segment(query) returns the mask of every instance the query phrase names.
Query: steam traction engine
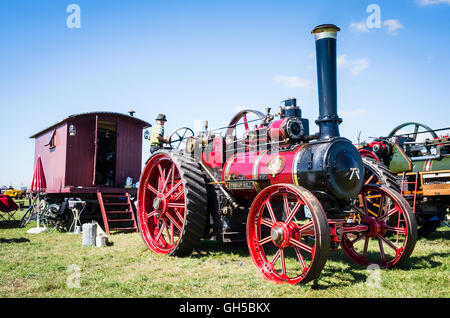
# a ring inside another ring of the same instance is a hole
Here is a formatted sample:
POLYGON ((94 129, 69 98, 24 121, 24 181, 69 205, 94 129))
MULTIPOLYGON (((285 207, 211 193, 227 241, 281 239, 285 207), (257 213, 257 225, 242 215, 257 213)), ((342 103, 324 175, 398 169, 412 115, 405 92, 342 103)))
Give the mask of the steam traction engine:
POLYGON ((446 135, 439 137, 436 132, 442 132, 450 128, 432 129, 424 124, 413 122, 407 122, 396 127, 385 137, 376 138, 371 142, 361 144, 358 148, 366 167, 365 179, 372 183, 379 183, 388 184, 399 191, 409 202, 415 215, 419 227, 418 232, 419 236, 427 236, 433 233, 445 219, 450 210, 450 136, 446 135), (409 133, 404 132, 413 130, 409 133))
MULTIPOLYGON (((319 133, 310 135, 308 120, 301 117, 301 111, 294 98, 286 100, 278 113, 272 116, 268 108, 266 113, 250 110, 240 111, 226 127, 224 135, 206 129, 197 136, 189 137, 183 148, 158 151, 150 157, 141 176, 138 194, 138 220, 144 242, 153 252, 178 256, 187 255, 198 246, 200 238, 213 238, 220 241, 234 241, 246 239, 252 259, 265 278, 276 282, 305 283, 318 277, 326 262, 330 248, 336 248, 340 245, 351 260, 363 266, 374 264, 387 269, 405 261, 412 253, 416 240, 416 223, 408 203, 395 191, 385 185, 363 184, 364 166, 360 155, 350 141, 339 136, 339 125, 342 120, 337 116, 336 93, 336 38, 339 28, 333 25, 320 25, 313 30, 316 41, 319 95, 319 133)), ((185 134, 177 133, 179 140, 172 140, 172 145, 184 138, 185 134)))

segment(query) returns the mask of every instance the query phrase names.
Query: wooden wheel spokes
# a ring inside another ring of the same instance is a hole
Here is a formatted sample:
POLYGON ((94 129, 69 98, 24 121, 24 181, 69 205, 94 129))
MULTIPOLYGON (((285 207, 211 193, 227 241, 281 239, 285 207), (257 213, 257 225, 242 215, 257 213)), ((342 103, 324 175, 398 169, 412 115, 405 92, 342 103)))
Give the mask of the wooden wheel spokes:
POLYGON ((247 223, 247 238, 252 258, 255 264, 267 279, 277 282, 284 282, 292 284, 309 281, 313 275, 309 273, 312 267, 315 274, 316 270, 316 245, 319 223, 310 215, 315 215, 316 209, 301 195, 300 188, 292 185, 275 185, 262 190, 262 200, 258 201, 260 194, 255 200, 250 210, 247 223))
POLYGON ((175 247, 183 230, 185 218, 185 211, 186 205, 184 193, 184 187, 177 166, 171 160, 163 156, 160 159, 155 161, 148 173, 144 190, 144 199, 145 205, 144 207, 145 215, 142 220, 145 226, 143 236, 148 246, 157 253, 170 253, 175 247))
POLYGON ((415 244, 415 223, 413 219, 412 211, 406 201, 396 192, 386 187, 378 185, 365 185, 359 197, 359 201, 357 205, 353 207, 353 211, 357 216, 358 224, 350 223, 345 224, 341 245, 344 251, 351 260, 358 264, 365 266, 372 264, 376 264, 381 268, 389 268, 404 261, 412 251, 415 244))

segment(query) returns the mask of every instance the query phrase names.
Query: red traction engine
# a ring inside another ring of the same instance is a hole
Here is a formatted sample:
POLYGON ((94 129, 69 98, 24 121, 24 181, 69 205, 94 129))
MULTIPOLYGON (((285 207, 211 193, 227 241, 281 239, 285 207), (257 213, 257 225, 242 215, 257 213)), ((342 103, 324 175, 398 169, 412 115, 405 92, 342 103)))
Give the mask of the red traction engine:
POLYGON ((336 93, 336 39, 339 28, 333 25, 321 25, 312 30, 316 40, 319 98, 318 134, 309 134, 309 121, 301 117, 301 111, 293 97, 285 101, 278 114, 248 110, 240 111, 224 129, 224 135, 217 129, 208 131, 206 124, 204 131, 187 139, 184 146, 158 151, 150 157, 141 176, 138 194, 138 220, 144 243, 155 253, 183 256, 198 248, 201 238, 214 239, 224 242, 246 240, 253 262, 266 279, 277 282, 304 283, 318 278, 327 260, 329 251, 340 246, 352 261, 363 266, 376 265, 382 268, 389 268, 404 262, 413 251, 417 234, 415 219, 407 202, 394 190, 384 185, 364 184, 364 167, 360 154, 348 139, 339 136, 339 125, 342 120, 337 116, 336 93))

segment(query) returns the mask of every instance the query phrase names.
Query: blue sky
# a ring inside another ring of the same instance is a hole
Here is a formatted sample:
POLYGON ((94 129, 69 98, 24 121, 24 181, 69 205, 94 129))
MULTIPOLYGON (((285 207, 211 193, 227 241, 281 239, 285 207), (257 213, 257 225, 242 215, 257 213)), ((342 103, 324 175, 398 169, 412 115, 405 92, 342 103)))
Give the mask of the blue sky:
MULTIPOLYGON (((194 126, 194 120, 208 120, 210 127, 225 126, 237 110, 245 107, 262 110, 267 107, 277 108, 282 100, 292 96, 298 98, 304 117, 309 118, 314 132, 318 129, 313 123, 318 116, 314 40, 310 32, 317 24, 334 23, 341 28, 338 39, 338 113, 343 119, 341 134, 355 142, 359 130, 363 140, 371 136, 386 135, 394 126, 407 121, 420 121, 434 128, 449 127, 450 39, 450 0, 408 0, 386 1, 337 0, 329 1, 211 1, 124 1, 74 0, 68 1, 18 0, 12 1, 0 0, 0 133, 2 141, 0 160, 0 185, 30 186, 34 162, 34 143, 28 136, 72 114, 90 111, 113 111, 126 113, 132 107, 138 117, 152 122, 157 113, 164 112, 168 118, 166 129, 167 134, 181 126, 194 126), (72 2, 80 7, 81 28, 68 29, 66 21, 70 14, 65 11, 72 2), (380 10, 380 28, 368 28, 366 21, 372 12, 365 11, 370 4, 376 4, 380 10)), ((148 155, 148 143, 144 142, 144 156, 148 155)))

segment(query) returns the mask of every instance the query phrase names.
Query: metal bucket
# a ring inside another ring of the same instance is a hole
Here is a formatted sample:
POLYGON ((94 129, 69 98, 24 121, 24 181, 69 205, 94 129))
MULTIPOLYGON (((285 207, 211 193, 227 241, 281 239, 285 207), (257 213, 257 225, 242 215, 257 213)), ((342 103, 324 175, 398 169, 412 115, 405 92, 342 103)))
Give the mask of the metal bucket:
POLYGON ((82 246, 94 246, 96 243, 96 236, 97 224, 87 223, 86 223, 82 225, 82 246))

